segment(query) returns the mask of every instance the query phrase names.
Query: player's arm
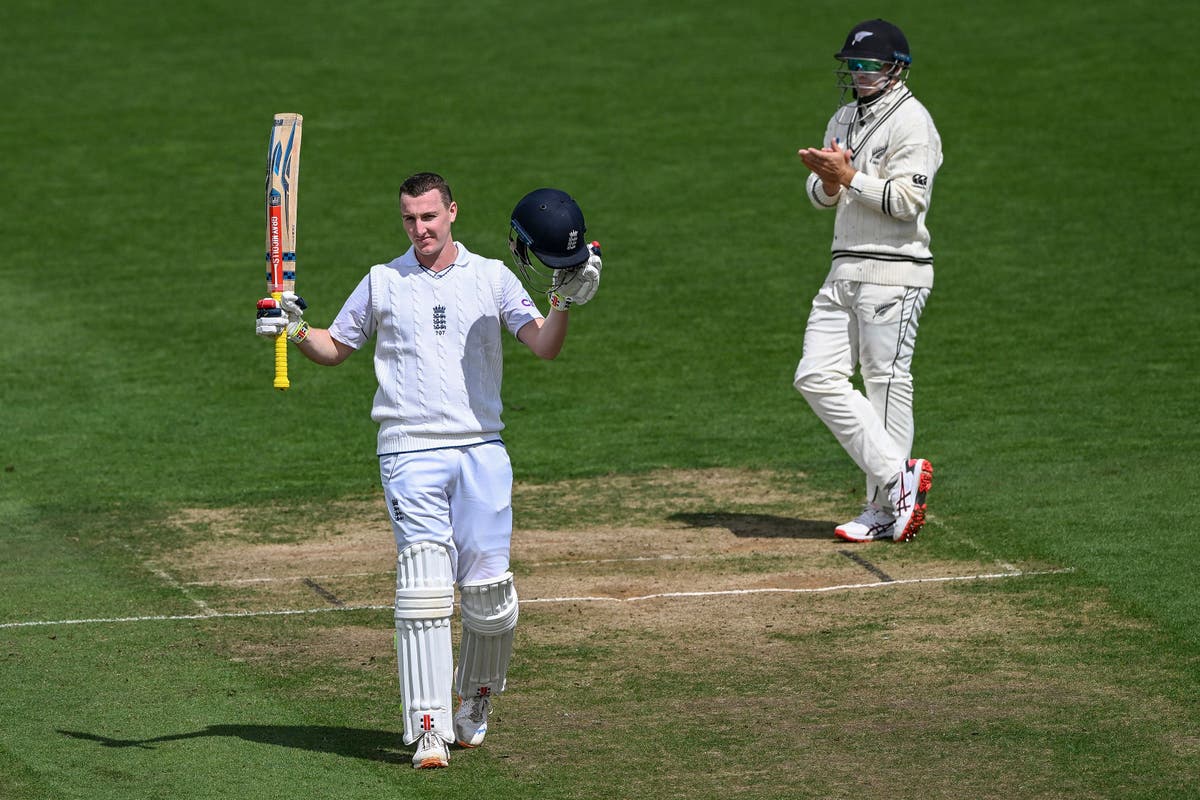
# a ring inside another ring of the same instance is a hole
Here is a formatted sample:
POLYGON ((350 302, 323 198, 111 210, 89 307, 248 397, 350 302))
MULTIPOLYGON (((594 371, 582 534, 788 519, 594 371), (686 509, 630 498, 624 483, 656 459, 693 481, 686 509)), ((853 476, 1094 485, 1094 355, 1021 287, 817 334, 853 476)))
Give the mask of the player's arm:
MULTIPOLYGON (((811 203, 818 209, 829 209, 836 208, 843 192, 843 181, 840 172, 848 163, 849 159, 845 150, 840 148, 840 139, 835 117, 830 119, 822 139, 829 144, 823 148, 801 148, 797 153, 806 167, 811 171, 806 181, 807 194, 811 203), (836 146, 840 149, 840 154, 834 151, 836 146)), ((847 184, 850 176, 844 176, 847 184)))
POLYGON ((828 207, 831 203, 821 202, 822 198, 832 200, 834 206, 844 187, 849 187, 857 171, 852 164, 852 152, 842 146, 840 140, 834 138, 829 147, 820 149, 812 148, 801 149, 798 154, 803 162, 813 173, 809 180, 810 198, 820 207, 828 207), (818 186, 822 189, 819 195, 812 192, 818 186))
POLYGON ((293 292, 284 292, 278 302, 271 298, 264 298, 259 301, 256 325, 256 333, 267 338, 274 338, 285 332, 287 337, 309 360, 322 365, 335 366, 343 362, 356 349, 333 338, 328 330, 314 327, 302 318, 307 305, 304 300, 293 292))
POLYGON ((569 322, 569 312, 551 309, 547 317, 535 319, 522 326, 517 333, 517 338, 540 358, 550 360, 556 358, 561 351, 567 333, 569 322))
POLYGON ((561 351, 568 329, 569 309, 586 304, 593 298, 598 290, 603 265, 599 242, 593 242, 588 245, 588 260, 578 267, 556 270, 548 295, 551 307, 547 317, 530 321, 517 330, 517 338, 542 359, 554 359, 561 351))
POLYGON ((889 148, 886 165, 880 176, 872 176, 857 172, 846 185, 853 200, 861 203, 885 216, 903 220, 913 220, 928 209, 933 180, 942 158, 936 131, 919 122, 898 131, 889 148))
POLYGON ((297 347, 303 355, 313 362, 327 366, 335 366, 341 363, 356 350, 352 347, 333 338, 328 329, 315 328, 310 326, 308 335, 304 341, 297 343, 297 347))

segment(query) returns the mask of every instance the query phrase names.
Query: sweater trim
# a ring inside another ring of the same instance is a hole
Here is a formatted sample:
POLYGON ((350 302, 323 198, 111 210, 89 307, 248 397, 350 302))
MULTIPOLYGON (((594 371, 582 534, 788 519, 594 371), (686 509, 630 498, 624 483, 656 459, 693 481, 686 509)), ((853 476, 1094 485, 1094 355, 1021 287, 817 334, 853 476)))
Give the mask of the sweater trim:
POLYGON ((932 256, 922 257, 899 253, 859 250, 836 250, 831 253, 834 262, 846 258, 864 259, 878 261, 902 262, 926 265, 932 265, 934 261, 932 256))
MULTIPOLYGON (((852 144, 853 155, 851 161, 852 165, 861 153, 867 152, 865 145, 880 127, 908 100, 914 96, 911 91, 904 87, 904 94, 897 98, 895 102, 885 111, 881 115, 863 135, 852 144)), ((847 141, 849 145, 849 133, 854 128, 852 123, 847 132, 847 141)))
POLYGON ((423 448, 416 450, 407 450, 383 452, 377 453, 377 457, 381 457, 392 455, 397 455, 402 453, 429 452, 439 450, 472 447, 478 446, 484 444, 490 444, 494 443, 504 445, 502 438, 488 438, 481 441, 462 444, 444 444, 439 446, 423 448))
POLYGON ((392 453, 413 452, 470 446, 500 440, 499 432, 460 433, 446 434, 406 432, 402 430, 402 423, 391 422, 381 424, 377 439, 377 454, 382 455, 392 453))

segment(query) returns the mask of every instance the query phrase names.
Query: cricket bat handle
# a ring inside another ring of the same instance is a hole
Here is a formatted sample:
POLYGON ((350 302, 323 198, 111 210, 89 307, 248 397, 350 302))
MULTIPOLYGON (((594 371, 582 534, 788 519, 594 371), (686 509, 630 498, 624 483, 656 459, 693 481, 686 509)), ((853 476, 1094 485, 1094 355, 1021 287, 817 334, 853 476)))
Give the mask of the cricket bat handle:
MULTIPOLYGON (((276 390, 285 391, 291 386, 288 376, 287 355, 287 332, 286 325, 284 329, 275 340, 275 374, 273 386, 276 390)), ((278 304, 281 300, 282 292, 272 292, 272 297, 278 304)))

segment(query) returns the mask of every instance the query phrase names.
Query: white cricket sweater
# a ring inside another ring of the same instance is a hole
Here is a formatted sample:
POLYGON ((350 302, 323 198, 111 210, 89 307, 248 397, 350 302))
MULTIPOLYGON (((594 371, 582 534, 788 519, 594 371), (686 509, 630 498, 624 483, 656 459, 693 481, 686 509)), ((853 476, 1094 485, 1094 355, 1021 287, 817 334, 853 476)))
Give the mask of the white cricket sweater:
POLYGON ((933 287, 933 260, 926 220, 935 175, 943 161, 940 136, 929 113, 906 86, 900 83, 877 101, 859 109, 854 104, 843 106, 828 122, 823 143, 828 148, 835 139, 853 152, 852 165, 858 170, 849 188, 843 187, 834 195, 827 195, 815 173, 808 176, 807 188, 810 201, 819 209, 837 208, 832 248, 832 266, 827 280, 845 279, 876 284, 933 287))
POLYGON ((515 335, 522 326, 542 316, 516 276, 500 261, 472 254, 459 242, 455 264, 435 274, 419 265, 412 248, 392 262, 373 266, 349 298, 330 327, 332 337, 358 350, 373 334, 377 337, 374 360, 378 385, 371 416, 379 425, 377 452, 383 454, 468 445, 498 439, 501 429, 502 325, 515 335))

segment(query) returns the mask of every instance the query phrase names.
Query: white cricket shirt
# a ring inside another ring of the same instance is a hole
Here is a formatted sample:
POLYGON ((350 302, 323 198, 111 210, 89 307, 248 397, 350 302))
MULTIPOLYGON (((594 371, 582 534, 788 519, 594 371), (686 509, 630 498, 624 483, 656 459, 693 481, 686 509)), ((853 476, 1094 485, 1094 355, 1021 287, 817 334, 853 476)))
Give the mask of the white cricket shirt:
POLYGON ((332 337, 357 350, 372 336, 376 336, 374 363, 378 384, 371 417, 379 424, 377 454, 382 454, 461 446, 497 440, 501 430, 502 326, 514 335, 527 323, 543 317, 516 276, 501 261, 474 255, 457 242, 458 255, 453 265, 435 274, 418 263, 412 248, 392 262, 373 266, 344 304, 329 329, 332 337))

